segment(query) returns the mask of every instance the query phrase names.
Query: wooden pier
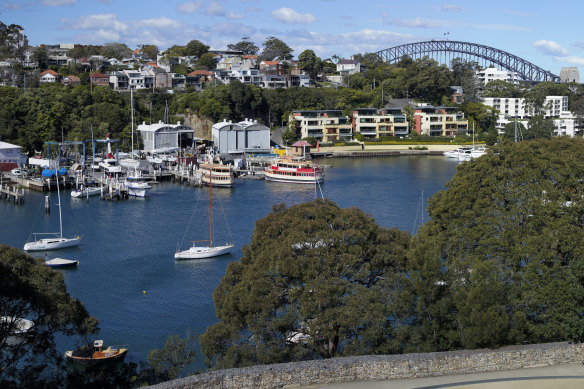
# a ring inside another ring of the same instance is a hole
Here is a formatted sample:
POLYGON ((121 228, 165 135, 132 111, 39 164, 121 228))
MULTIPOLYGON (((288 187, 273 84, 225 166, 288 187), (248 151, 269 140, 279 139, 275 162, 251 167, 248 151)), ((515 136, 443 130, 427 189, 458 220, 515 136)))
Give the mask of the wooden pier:
POLYGON ((7 184, 0 186, 0 199, 4 199, 7 203, 12 200, 15 204, 24 204, 24 189, 18 190, 17 186, 13 186, 11 187, 7 184))

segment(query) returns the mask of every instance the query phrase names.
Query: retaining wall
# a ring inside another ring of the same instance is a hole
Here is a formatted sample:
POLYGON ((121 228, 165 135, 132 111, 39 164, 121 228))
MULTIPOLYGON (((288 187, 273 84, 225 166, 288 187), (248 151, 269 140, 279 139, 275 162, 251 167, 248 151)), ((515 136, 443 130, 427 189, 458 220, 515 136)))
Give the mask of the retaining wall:
POLYGON ((544 344, 508 347, 495 350, 481 350, 393 355, 348 357, 323 360, 256 366, 246 368, 222 370, 188 377, 153 386, 158 389, 175 389, 212 388, 232 389, 247 388, 280 388, 286 386, 302 386, 357 381, 385 380, 401 378, 413 378, 519 369, 523 368, 580 362, 584 359, 584 344, 550 343, 544 344))

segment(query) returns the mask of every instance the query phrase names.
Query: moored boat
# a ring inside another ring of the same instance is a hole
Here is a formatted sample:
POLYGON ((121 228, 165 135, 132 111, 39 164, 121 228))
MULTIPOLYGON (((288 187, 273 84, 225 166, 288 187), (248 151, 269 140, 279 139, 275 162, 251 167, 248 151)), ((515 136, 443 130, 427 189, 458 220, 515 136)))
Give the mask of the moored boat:
POLYGON ((56 268, 69 268, 78 266, 79 262, 78 260, 71 260, 63 258, 58 258, 48 259, 48 257, 45 253, 44 263, 49 267, 56 268))
POLYGON ((222 164, 218 163, 203 163, 199 165, 199 169, 201 173, 201 179, 203 184, 207 185, 211 185, 215 187, 229 187, 233 186, 235 182, 233 170, 232 166, 222 164))
POLYGON ((83 197, 91 196, 100 195, 102 190, 101 187, 91 186, 81 186, 80 188, 72 191, 71 193, 71 197, 76 198, 85 198, 83 197))
POLYGON ((103 340, 95 340, 93 345, 88 345, 77 350, 66 351, 65 356, 67 360, 86 364, 90 364, 111 361, 120 361, 124 359, 128 351, 128 348, 119 348, 108 346, 105 350, 103 347, 103 340))
POLYGON ((310 161, 299 159, 283 158, 277 161, 264 171, 264 176, 265 180, 269 181, 289 183, 294 183, 309 184, 322 183, 324 180, 323 168, 315 165, 312 161, 310 161))

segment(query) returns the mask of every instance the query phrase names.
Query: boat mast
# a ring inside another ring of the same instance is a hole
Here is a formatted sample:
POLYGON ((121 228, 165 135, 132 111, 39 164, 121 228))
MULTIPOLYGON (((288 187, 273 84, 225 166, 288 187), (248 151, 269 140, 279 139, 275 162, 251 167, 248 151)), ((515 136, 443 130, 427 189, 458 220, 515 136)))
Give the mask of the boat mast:
POLYGON ((131 98, 130 102, 131 108, 131 149, 132 147, 131 159, 134 159, 134 121, 133 102, 133 88, 130 88, 131 94, 131 98))
POLYGON ((61 238, 63 237, 62 230, 63 232, 62 225, 62 218, 61 211, 60 194, 59 185, 58 170, 58 163, 55 171, 55 175, 57 184, 58 200, 59 218, 60 229, 60 233, 59 237, 61 238))
POLYGON ((213 227, 212 206, 212 167, 210 170, 209 184, 210 192, 209 190, 210 196, 209 214, 210 228, 210 247, 213 247, 213 227))

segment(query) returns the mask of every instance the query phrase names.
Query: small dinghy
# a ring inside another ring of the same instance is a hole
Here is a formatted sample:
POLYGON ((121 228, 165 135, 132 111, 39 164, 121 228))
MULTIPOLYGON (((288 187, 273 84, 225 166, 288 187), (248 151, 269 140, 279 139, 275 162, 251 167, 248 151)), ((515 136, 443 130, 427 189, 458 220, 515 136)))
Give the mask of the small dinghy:
POLYGON ((91 364, 112 361, 122 361, 125 357, 128 351, 128 348, 120 348, 109 346, 104 349, 103 346, 103 340, 95 340, 93 345, 90 344, 77 350, 67 351, 65 353, 66 360, 87 364, 91 364))

